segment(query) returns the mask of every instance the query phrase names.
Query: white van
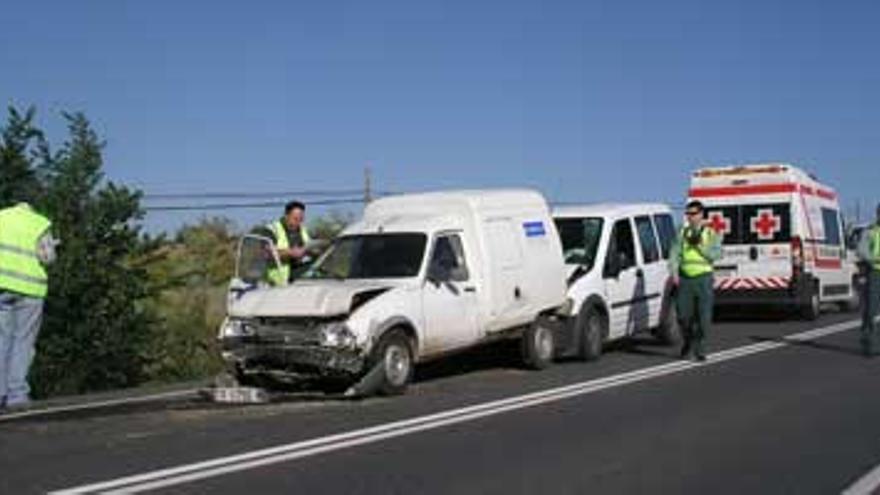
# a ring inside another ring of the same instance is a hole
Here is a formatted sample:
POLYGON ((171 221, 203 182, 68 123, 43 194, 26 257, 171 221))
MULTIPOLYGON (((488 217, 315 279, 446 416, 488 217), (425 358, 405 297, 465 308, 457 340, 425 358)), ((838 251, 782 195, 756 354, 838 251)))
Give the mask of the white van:
MULTIPOLYGON (((321 258, 298 280, 282 288, 259 287, 260 270, 250 270, 239 260, 238 279, 234 284, 227 317, 219 333, 224 358, 240 382, 253 382, 271 379, 282 382, 329 378, 356 386, 349 390, 392 394, 402 392, 410 381, 414 364, 495 339, 522 338, 524 358, 531 367, 547 367, 554 355, 553 331, 540 321, 565 309, 565 273, 560 242, 543 196, 530 190, 487 190, 428 193, 387 197, 369 204, 361 220, 347 228, 321 258)), ((253 250, 242 245, 245 251, 263 253, 271 244, 253 250)))
POLYGON ((716 304, 721 305, 759 304, 792 306, 800 309, 805 318, 814 319, 819 315, 822 303, 833 302, 849 307, 857 301, 857 292, 853 287, 855 274, 845 242, 843 224, 837 192, 802 170, 788 164, 760 164, 699 169, 693 173, 688 198, 701 201, 706 207, 707 224, 723 236, 723 256, 715 265, 716 304))
POLYGON ((670 207, 662 204, 602 204, 587 206, 569 206, 556 208, 553 212, 554 221, 561 238, 567 270, 568 295, 574 317, 569 320, 572 331, 558 333, 557 340, 558 353, 592 361, 600 356, 604 342, 651 330, 664 343, 678 342, 679 335, 667 262, 671 246, 677 233, 670 207))

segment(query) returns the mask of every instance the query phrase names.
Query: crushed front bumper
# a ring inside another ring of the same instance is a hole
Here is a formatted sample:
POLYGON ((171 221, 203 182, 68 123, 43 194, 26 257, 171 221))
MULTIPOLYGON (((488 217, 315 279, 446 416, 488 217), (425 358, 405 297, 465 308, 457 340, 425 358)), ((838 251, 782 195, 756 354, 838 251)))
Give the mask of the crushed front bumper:
POLYGON ((297 382, 321 378, 340 379, 352 379, 360 375, 364 369, 365 361, 362 355, 355 350, 344 350, 321 347, 314 345, 253 343, 241 338, 228 338, 221 341, 222 356, 227 365, 239 376, 261 376, 285 382, 297 382))

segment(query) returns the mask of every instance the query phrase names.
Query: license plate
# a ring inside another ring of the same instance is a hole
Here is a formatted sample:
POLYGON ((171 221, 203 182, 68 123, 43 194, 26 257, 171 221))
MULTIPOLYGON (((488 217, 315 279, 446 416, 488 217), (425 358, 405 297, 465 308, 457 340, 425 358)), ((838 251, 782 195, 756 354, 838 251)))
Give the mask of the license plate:
POLYGON ((253 387, 219 387, 212 390, 214 401, 224 403, 266 403, 269 399, 268 395, 265 390, 253 387))

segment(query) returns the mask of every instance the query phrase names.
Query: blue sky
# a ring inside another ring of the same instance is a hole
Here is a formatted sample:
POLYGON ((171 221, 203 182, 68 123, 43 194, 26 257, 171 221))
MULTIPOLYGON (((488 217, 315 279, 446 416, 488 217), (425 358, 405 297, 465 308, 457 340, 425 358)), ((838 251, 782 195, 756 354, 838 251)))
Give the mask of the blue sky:
MULTIPOLYGON (((5 7, 0 39, 0 97, 3 103, 38 106, 41 121, 57 142, 63 135, 59 111, 83 110, 106 140, 107 176, 152 193, 349 189, 361 187, 364 164, 371 164, 376 189, 404 191, 467 187, 531 186, 556 201, 681 200, 690 170, 698 165, 779 161, 798 163, 838 189, 846 207, 880 201, 880 3, 865 1, 669 1, 338 2, 153 2, 108 0, 103 2, 14 3, 5 7)), ((154 213, 147 218, 150 229, 173 228, 204 213, 154 213)), ((275 216, 274 209, 222 211, 244 225, 275 216)))

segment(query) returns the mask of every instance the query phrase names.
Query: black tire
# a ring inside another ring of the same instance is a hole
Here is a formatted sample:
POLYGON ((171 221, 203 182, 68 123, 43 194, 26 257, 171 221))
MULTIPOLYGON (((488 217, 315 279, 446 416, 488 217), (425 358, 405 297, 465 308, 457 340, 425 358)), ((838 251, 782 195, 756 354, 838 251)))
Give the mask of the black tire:
POLYGON ((801 317, 808 321, 814 321, 820 316, 821 310, 821 303, 818 287, 813 287, 809 292, 807 301, 800 309, 801 317))
POLYGON ((523 332, 521 344, 522 359, 526 367, 537 370, 544 369, 552 365, 555 352, 555 346, 553 330, 549 325, 543 324, 541 318, 539 318, 523 332))
POLYGON ((582 310, 577 320, 577 331, 579 335, 578 359, 585 361, 594 361, 599 359, 602 353, 604 340, 608 332, 608 321, 606 316, 601 312, 597 306, 591 304, 582 310))
POLYGON ((661 318, 660 325, 654 330, 653 334, 661 344, 669 346, 681 343, 682 339, 682 334, 678 323, 677 310, 674 297, 670 295, 666 299, 664 303, 661 318))
POLYGON ((378 394, 387 396, 398 395, 404 393, 413 375, 414 362, 412 349, 409 339, 402 330, 391 330, 382 336, 371 357, 369 369, 377 365, 382 369, 380 384, 376 390, 378 394))

